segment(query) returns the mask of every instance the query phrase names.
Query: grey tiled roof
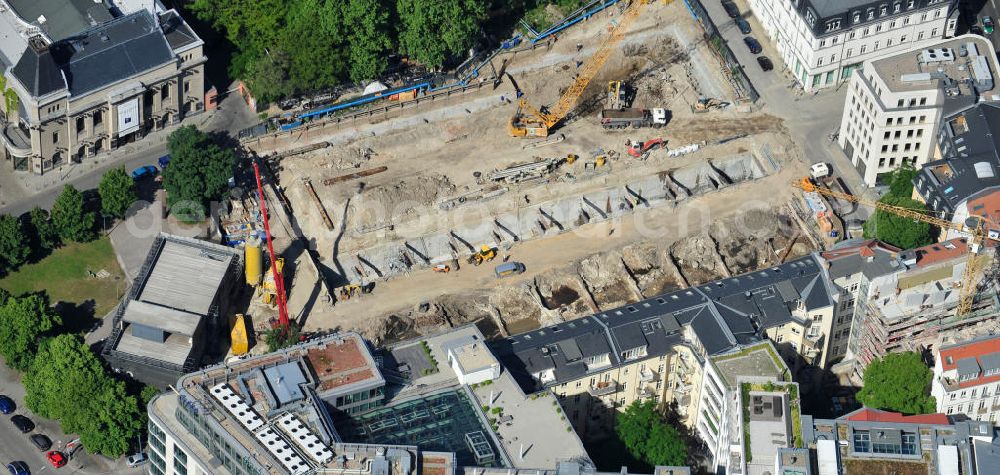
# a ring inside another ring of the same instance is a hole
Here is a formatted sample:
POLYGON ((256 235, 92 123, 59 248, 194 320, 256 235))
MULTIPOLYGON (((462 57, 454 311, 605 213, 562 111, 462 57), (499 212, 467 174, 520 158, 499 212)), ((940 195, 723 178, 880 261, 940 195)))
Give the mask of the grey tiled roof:
POLYGON ((791 310, 800 298, 808 310, 829 306, 832 302, 822 270, 813 256, 805 256, 778 266, 673 292, 579 319, 502 339, 491 343, 504 364, 527 390, 537 390, 540 384, 530 376, 552 368, 557 383, 576 379, 588 372, 583 360, 591 356, 607 354, 612 365, 621 364, 623 352, 645 346, 647 357, 656 357, 672 352, 673 347, 684 342, 680 326, 690 327, 707 355, 721 354, 738 346, 760 341, 763 330, 793 321, 791 310))
POLYGON ((200 39, 174 10, 170 10, 159 15, 160 23, 168 43, 173 50, 177 50, 191 44, 201 41, 200 39))
POLYGON ((968 357, 957 360, 957 371, 959 375, 975 375, 979 374, 980 370, 980 366, 975 357, 968 357))
POLYGON ((7 0, 12 8, 24 21, 40 27, 53 41, 59 41, 72 36, 91 27, 101 24, 113 18, 104 2, 96 2, 92 0, 7 0), (44 24, 38 20, 43 15, 45 19, 44 24))
POLYGON ((979 357, 979 361, 983 370, 1000 369, 1000 353, 990 353, 979 357))
POLYGON ((35 97, 39 97, 57 91, 65 89, 66 85, 61 71, 49 51, 37 52, 29 47, 21 56, 19 62, 12 68, 12 74, 19 80, 26 90, 35 97))
POLYGON ((147 10, 141 10, 90 30, 73 40, 52 45, 52 54, 65 73, 71 94, 77 96, 168 63, 175 60, 173 54, 155 20, 147 10))
POLYGON ((923 198, 930 202, 936 197, 943 201, 938 208, 953 211, 964 201, 982 195, 984 191, 995 189, 1000 186, 1000 114, 1000 103, 992 102, 984 102, 973 107, 945 117, 941 121, 943 148, 948 154, 945 158, 925 164, 914 181, 915 185, 922 178, 927 183, 923 188, 917 187, 923 198), (959 117, 963 117, 968 131, 955 136, 951 134, 950 122, 959 117), (974 164, 984 162, 990 164, 994 171, 993 176, 978 176, 974 164), (931 171, 940 166, 948 166, 953 173, 947 177, 936 175, 931 171))

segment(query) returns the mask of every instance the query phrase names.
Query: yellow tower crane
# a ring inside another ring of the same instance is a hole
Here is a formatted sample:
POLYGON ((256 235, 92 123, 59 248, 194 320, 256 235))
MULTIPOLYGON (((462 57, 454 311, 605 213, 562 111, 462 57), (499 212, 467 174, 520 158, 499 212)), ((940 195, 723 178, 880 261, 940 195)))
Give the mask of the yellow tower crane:
POLYGON ((601 69, 624 37, 631 24, 639 16, 644 6, 651 0, 632 0, 632 3, 619 18, 617 24, 595 53, 586 63, 575 80, 559 99, 553 108, 546 112, 540 111, 534 107, 523 97, 519 100, 518 109, 514 116, 510 120, 508 128, 510 135, 514 137, 545 137, 574 107, 588 85, 601 69))
POLYGON ((985 252, 983 244, 987 236, 987 220, 980 216, 970 216, 965 223, 957 223, 929 215, 927 211, 913 209, 886 204, 881 202, 868 200, 846 193, 836 191, 816 185, 808 176, 792 184, 807 192, 814 192, 839 199, 864 205, 918 221, 927 223, 942 229, 954 230, 970 236, 969 246, 970 254, 966 264, 961 283, 961 291, 956 315, 963 316, 971 312, 974 302, 978 282, 981 278, 981 271, 991 264, 995 257, 985 252), (985 258, 975 258, 981 254, 985 254, 985 258))

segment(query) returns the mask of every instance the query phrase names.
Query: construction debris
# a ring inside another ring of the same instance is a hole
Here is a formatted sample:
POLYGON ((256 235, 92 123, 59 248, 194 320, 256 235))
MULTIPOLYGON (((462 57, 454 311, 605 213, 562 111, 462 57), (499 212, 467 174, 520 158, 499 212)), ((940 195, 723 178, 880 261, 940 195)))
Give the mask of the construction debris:
POLYGON ((327 186, 333 185, 339 183, 373 175, 387 171, 389 167, 383 166, 365 170, 358 172, 327 179, 323 179, 322 183, 327 186))

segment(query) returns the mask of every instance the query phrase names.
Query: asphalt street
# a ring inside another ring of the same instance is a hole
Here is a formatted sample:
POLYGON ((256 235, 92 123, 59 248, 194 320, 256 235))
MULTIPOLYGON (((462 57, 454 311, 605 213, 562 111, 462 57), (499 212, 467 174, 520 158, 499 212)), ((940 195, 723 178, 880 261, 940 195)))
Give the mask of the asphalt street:
MULTIPOLYGON (((847 88, 843 86, 806 94, 798 87, 757 18, 752 14, 746 2, 741 0, 736 1, 742 16, 751 26, 750 36, 756 38, 763 47, 762 55, 771 59, 775 69, 763 72, 757 61, 757 55, 752 54, 744 43, 742 34, 717 0, 704 0, 702 3, 761 97, 758 104, 765 112, 782 118, 792 138, 802 151, 803 157, 810 164, 823 162, 831 165, 834 173, 842 178, 851 193, 858 194, 872 193, 862 185, 861 178, 846 156, 829 137, 839 129, 847 88)), ((844 217, 850 219, 866 219, 872 211, 862 206, 853 213, 844 217)))
MULTIPOLYGON (((20 375, 0 363, 0 393, 13 399, 18 407, 15 413, 28 417, 37 427, 29 434, 23 434, 12 425, 9 415, 0 415, 0 462, 4 467, 12 461, 24 461, 29 467, 32 475, 36 475, 49 472, 65 474, 117 474, 136 475, 142 473, 142 467, 130 468, 125 465, 124 459, 114 460, 88 454, 83 450, 78 451, 66 466, 56 470, 45 458, 45 453, 38 450, 27 438, 32 434, 40 433, 47 435, 52 441, 53 445, 50 450, 60 450, 74 438, 62 433, 57 422, 38 417, 31 413, 24 403, 24 389, 20 382, 20 375)), ((4 474, 7 468, 0 468, 4 474)))

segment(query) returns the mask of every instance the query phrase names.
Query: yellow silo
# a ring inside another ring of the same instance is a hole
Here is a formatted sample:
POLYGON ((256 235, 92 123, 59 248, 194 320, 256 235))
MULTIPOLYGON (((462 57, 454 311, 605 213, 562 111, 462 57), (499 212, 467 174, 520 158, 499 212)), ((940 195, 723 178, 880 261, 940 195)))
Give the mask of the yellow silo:
POLYGON ((262 262, 261 243, 259 237, 253 236, 246 239, 244 244, 245 260, 245 272, 247 284, 254 287, 260 284, 262 276, 262 262))

